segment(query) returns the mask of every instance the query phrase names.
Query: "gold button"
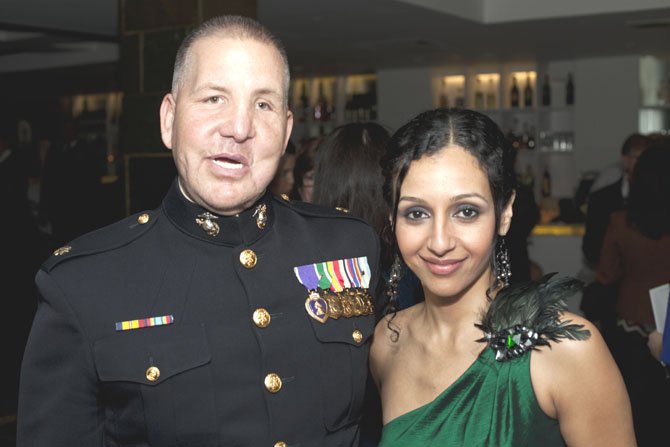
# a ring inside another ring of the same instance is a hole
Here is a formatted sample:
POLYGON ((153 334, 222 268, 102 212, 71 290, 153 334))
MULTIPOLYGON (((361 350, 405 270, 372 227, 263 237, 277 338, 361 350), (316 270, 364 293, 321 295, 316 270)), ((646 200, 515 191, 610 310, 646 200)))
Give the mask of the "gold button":
POLYGON ((359 330, 354 330, 352 334, 352 336, 353 340, 357 343, 361 343, 361 342, 363 339, 363 335, 361 331, 359 330))
POLYGON ((53 253, 56 256, 60 256, 65 254, 71 251, 72 247, 70 246, 64 246, 55 250, 53 253))
POLYGON ((290 199, 288 195, 286 194, 281 194, 282 199, 288 202, 289 200, 290 202, 290 199))
POLYGON ((252 318, 254 323, 257 327, 264 328, 270 325, 271 317, 267 310, 263 308, 259 308, 254 311, 252 318))
POLYGON ((279 441, 274 444, 274 447, 287 447, 287 445, 286 443, 282 441, 279 441))
POLYGON ((151 382, 157 381, 160 376, 160 371, 157 367, 153 366, 147 369, 145 375, 147 379, 151 382))
POLYGON ((150 218, 149 214, 145 213, 144 213, 140 215, 137 220, 139 224, 145 224, 149 222, 150 218))
POLYGON ((282 386, 282 382, 280 377, 274 373, 270 373, 265 377, 264 382, 266 388, 269 392, 274 393, 279 392, 282 386))
POLYGON ((249 249, 244 249, 240 254, 239 258, 240 262, 245 268, 250 269, 254 267, 257 263, 257 257, 254 251, 249 249))
POLYGON ((335 209, 341 212, 345 213, 349 213, 349 210, 347 208, 339 207, 335 207, 335 209))

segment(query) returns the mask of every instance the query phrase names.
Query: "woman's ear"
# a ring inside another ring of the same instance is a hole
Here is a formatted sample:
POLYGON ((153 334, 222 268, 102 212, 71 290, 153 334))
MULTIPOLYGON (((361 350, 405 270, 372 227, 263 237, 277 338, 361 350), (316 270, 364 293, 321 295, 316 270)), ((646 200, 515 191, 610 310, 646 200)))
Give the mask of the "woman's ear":
POLYGON ((513 213, 513 205, 516 194, 514 190, 511 196, 504 208, 501 217, 498 232, 499 236, 505 236, 509 230, 512 221, 513 213))

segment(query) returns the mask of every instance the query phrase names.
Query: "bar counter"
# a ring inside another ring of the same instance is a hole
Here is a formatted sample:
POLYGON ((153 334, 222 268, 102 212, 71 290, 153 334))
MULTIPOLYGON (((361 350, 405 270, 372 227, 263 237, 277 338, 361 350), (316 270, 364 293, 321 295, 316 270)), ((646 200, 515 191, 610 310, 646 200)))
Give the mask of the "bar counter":
MULTIPOLYGON (((567 224, 556 223, 552 224, 540 224, 535 226, 529 238, 529 244, 528 248, 530 259, 540 266, 543 273, 557 272, 561 275, 565 275, 583 278, 584 274, 581 247, 584 230, 584 224, 567 224)), ((570 311, 581 314, 579 307, 581 299, 581 294, 566 300, 570 311)))

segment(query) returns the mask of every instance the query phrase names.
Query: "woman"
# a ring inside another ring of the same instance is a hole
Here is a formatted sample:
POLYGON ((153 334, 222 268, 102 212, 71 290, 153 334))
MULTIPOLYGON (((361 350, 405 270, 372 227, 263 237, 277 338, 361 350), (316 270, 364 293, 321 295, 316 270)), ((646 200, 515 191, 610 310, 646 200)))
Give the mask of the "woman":
POLYGON ((292 191, 294 186, 294 177, 293 173, 296 161, 295 146, 289 139, 289 142, 287 148, 281 158, 274 177, 269 186, 271 192, 276 195, 289 197, 289 195, 292 191))
POLYGON ((421 281, 426 300, 409 308, 385 316, 377 325, 371 350, 371 372, 381 395, 384 429, 379 447, 460 445, 467 446, 547 446, 562 445, 591 446, 635 446, 629 402, 621 376, 598 331, 589 321, 565 311, 565 299, 578 291, 578 282, 571 279, 549 279, 505 288, 510 272, 503 241, 511 222, 514 197, 514 178, 511 148, 496 125, 483 114, 461 109, 438 109, 420 114, 394 133, 389 148, 390 164, 386 188, 391 208, 395 240, 402 259, 421 281))
POLYGON ((381 164, 390 135, 384 127, 372 122, 356 122, 342 125, 330 132, 320 143, 316 151, 314 195, 314 202, 327 206, 343 208, 351 213, 364 219, 380 233, 388 221, 388 210, 382 191, 384 180, 381 164))
POLYGON ((313 194, 315 167, 315 152, 322 137, 313 137, 301 143, 297 152, 297 156, 293 172, 294 183, 292 193, 289 195, 292 200, 296 200, 311 203, 313 200, 313 194))
POLYGON ((615 211, 611 216, 606 230, 597 271, 596 280, 599 284, 616 289, 616 296, 611 298, 616 300, 616 326, 605 335, 614 357, 622 373, 631 400, 635 430, 639 445, 655 445, 655 440, 665 436, 667 422, 670 418, 670 411, 667 403, 670 396, 670 382, 666 380, 666 372, 662 365, 651 355, 647 346, 649 336, 656 328, 649 293, 650 289, 670 281, 670 178, 670 139, 657 139, 640 155, 634 167, 626 210, 615 211))

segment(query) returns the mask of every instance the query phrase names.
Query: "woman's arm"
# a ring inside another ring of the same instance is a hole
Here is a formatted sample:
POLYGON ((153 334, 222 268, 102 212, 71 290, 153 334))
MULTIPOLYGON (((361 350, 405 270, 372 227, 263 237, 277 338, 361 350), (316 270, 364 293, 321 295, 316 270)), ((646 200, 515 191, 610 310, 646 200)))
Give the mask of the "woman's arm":
POLYGON ((623 446, 627 447, 636 445, 630 402, 623 379, 605 343, 596 327, 586 319, 571 313, 565 313, 561 318, 582 325, 591 332, 591 336, 585 341, 563 340, 532 354, 531 363, 531 375, 536 395, 543 410, 550 416, 558 419, 562 435, 569 446, 599 446, 612 447, 623 446))

